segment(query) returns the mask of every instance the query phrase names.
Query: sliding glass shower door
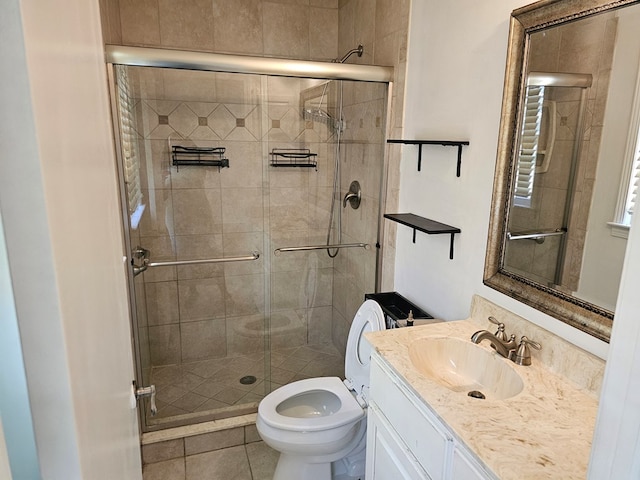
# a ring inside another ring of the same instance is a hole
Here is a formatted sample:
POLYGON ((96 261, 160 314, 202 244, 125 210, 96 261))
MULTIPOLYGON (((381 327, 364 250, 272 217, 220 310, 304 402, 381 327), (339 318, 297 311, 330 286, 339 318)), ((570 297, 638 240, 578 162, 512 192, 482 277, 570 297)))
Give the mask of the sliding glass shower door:
POLYGON ((154 416, 146 400, 142 429, 150 430, 255 412, 259 401, 272 389, 295 380, 322 375, 343 376, 343 358, 349 324, 365 293, 375 291, 376 251, 384 146, 384 129, 387 84, 325 80, 114 65, 112 74, 126 243, 132 259, 130 285, 139 386, 155 385, 157 412, 154 416), (362 185, 362 201, 359 210, 342 201, 353 179, 362 185), (292 247, 320 246, 330 244, 362 244, 358 247, 329 250, 322 248, 299 251, 286 250, 292 247))

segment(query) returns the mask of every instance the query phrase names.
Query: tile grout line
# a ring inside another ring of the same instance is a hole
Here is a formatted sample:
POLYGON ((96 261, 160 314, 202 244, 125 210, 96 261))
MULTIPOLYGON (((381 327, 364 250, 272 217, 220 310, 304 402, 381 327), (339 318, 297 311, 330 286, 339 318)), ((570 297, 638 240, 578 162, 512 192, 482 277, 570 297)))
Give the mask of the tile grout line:
MULTIPOLYGON (((245 453, 245 456, 247 460, 249 468, 249 471, 251 476, 251 480, 254 480, 253 470, 251 464, 249 457, 249 456, 246 446, 247 448, 247 444, 245 442, 243 446, 244 447, 243 449, 245 453)), ((245 441, 246 439, 246 430, 245 432, 245 441)))

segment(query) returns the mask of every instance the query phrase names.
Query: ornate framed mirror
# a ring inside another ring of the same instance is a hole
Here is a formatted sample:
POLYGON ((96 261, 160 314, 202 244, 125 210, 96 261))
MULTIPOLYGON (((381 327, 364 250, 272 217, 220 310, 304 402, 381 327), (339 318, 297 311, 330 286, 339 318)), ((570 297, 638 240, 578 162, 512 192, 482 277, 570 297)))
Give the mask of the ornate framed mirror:
POLYGON ((544 0, 512 11, 495 177, 484 276, 484 284, 605 341, 609 341, 628 231, 620 212, 632 210, 635 199, 634 176, 640 169, 640 53, 640 0, 605 1, 601 0, 544 0))

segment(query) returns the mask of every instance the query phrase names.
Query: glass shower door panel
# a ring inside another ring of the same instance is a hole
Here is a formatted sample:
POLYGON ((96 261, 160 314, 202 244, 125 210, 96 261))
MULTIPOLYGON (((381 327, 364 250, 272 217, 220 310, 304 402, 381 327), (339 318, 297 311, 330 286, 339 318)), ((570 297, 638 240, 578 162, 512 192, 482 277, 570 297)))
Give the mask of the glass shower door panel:
POLYGON ((120 117, 124 183, 128 217, 128 234, 132 248, 140 245, 150 251, 150 267, 134 278, 140 373, 145 382, 157 385, 158 414, 154 417, 146 415, 147 428, 232 415, 254 409, 264 392, 265 299, 264 227, 263 212, 261 79, 257 76, 136 67, 117 67, 120 117), (204 261, 250 256, 257 251, 261 256, 255 261, 200 263, 204 261))
POLYGON ((277 165, 271 165, 266 172, 268 176, 270 263, 271 306, 270 329, 272 387, 305 378, 321 376, 344 376, 344 354, 350 322, 366 293, 375 291, 376 249, 323 249, 283 252, 274 256, 274 250, 287 247, 320 246, 330 244, 366 243, 374 247, 377 237, 384 145, 384 132, 387 85, 369 83, 269 77, 266 102, 268 130, 266 152, 277 165), (363 202, 358 210, 343 206, 343 199, 352 180, 359 180, 362 185, 363 202), (300 150, 295 165, 287 166, 286 160, 280 160, 271 152, 285 149, 300 150), (304 152, 312 153, 312 158, 304 159, 304 152))

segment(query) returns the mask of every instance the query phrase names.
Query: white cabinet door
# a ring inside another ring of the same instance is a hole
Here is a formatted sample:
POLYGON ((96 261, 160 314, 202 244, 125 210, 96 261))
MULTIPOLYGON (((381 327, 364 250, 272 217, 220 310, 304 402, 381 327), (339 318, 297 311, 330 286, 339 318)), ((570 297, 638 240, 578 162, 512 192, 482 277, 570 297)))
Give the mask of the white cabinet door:
POLYGON ((437 420, 401 383, 385 365, 376 358, 372 356, 370 390, 371 401, 376 404, 402 440, 409 448, 422 467, 435 479, 446 479, 447 461, 451 456, 451 449, 453 445, 451 437, 437 420))
POLYGON ((451 480, 484 480, 493 478, 485 474, 481 466, 466 452, 462 450, 460 446, 457 445, 453 453, 453 457, 451 475, 451 480))
POLYGON ((368 408, 367 466, 366 480, 402 480, 407 479, 414 480, 432 480, 423 469, 409 450, 383 416, 379 413, 374 403, 368 408))

